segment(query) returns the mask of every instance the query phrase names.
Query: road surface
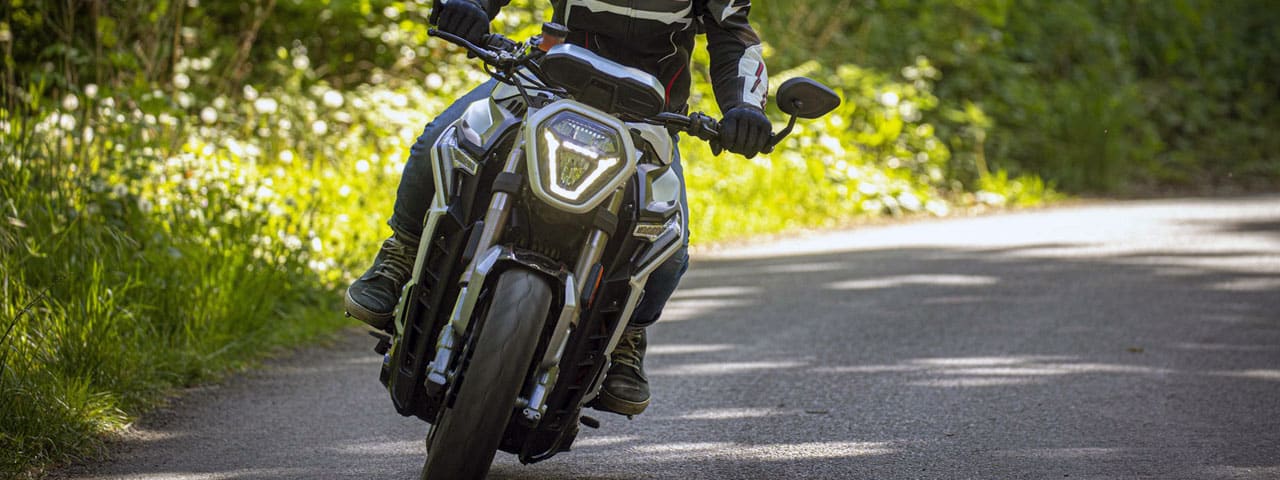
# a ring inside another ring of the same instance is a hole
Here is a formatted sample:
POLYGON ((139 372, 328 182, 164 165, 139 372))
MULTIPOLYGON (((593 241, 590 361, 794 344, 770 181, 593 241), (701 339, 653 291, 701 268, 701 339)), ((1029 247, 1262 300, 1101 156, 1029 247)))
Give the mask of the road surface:
MULTIPOLYGON (((599 414, 603 428, 585 431, 573 451, 529 467, 500 452, 491 479, 1187 478, 1280 479, 1280 196, 1235 199, 1126 202, 859 229, 700 254, 652 335, 647 364, 656 399, 648 412, 634 420, 599 414)), ((60 476, 90 479, 411 479, 421 465, 426 424, 396 415, 376 379, 379 360, 366 337, 353 330, 332 347, 308 350, 221 385, 191 391, 169 409, 146 418, 127 439, 114 445, 111 461, 69 469, 60 476)))

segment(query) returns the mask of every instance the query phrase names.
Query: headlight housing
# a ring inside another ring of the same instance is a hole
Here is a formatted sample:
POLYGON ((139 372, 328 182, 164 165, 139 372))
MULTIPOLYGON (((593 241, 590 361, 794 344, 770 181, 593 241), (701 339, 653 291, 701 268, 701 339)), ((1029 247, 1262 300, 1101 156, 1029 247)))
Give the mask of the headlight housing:
POLYGON ((527 126, 526 148, 530 159, 529 169, 535 193, 545 201, 566 210, 576 213, 584 213, 594 208, 634 170, 634 148, 623 124, 615 118, 573 102, 563 101, 551 105, 532 115, 527 126))

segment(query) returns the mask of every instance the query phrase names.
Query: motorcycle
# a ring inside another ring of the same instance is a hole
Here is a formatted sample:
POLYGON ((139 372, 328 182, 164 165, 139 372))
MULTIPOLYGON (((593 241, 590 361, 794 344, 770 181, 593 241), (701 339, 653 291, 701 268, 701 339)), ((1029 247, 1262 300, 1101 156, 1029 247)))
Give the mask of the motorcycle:
MULTIPOLYGON (((483 478, 498 450, 516 455, 526 465, 569 450, 583 425, 597 429, 600 422, 583 414, 600 390, 611 356, 635 310, 650 274, 682 247, 684 237, 679 178, 670 165, 677 147, 674 137, 679 132, 707 141, 718 155, 718 122, 706 115, 665 112, 665 88, 653 76, 565 42, 566 28, 548 22, 541 35, 520 43, 498 34, 487 34, 479 45, 440 30, 429 33, 467 49, 499 83, 489 98, 473 103, 430 149, 435 189, 413 270, 395 313, 394 333, 379 336, 378 353, 385 355, 380 377, 398 413, 430 422, 422 479, 483 478)), ((791 132, 798 118, 819 118, 841 103, 833 91, 812 80, 797 77, 783 84, 775 97, 781 109, 792 117, 787 127, 771 138, 767 151, 791 132)))

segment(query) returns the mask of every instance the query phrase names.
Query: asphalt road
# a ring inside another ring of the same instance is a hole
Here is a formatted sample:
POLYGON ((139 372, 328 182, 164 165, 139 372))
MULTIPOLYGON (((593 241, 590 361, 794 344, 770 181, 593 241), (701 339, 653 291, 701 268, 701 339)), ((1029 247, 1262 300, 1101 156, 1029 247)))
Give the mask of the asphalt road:
MULTIPOLYGON (((1241 199, 1131 202, 852 230, 698 255, 662 322, 652 328, 648 365, 656 399, 648 413, 634 420, 602 415, 603 428, 585 432, 573 451, 529 467, 499 453, 491 479, 1065 478, 1280 478, 1280 196, 1241 199)), ((170 408, 143 421, 127 439, 113 446, 112 461, 70 469, 61 476, 100 479, 414 479, 422 460, 425 423, 396 416, 375 378, 379 360, 362 334, 353 331, 332 347, 304 352, 222 385, 192 391, 170 408)))

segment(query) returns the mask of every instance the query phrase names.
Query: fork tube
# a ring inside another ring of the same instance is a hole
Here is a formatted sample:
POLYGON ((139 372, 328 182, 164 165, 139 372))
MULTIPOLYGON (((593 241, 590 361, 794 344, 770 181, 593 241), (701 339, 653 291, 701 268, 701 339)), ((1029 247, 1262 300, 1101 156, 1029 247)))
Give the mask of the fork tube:
MULTIPOLYGON (((484 257, 484 253, 488 251, 496 240, 497 236, 504 228, 510 214, 511 197, 507 192, 494 192, 490 204, 484 219, 483 230, 478 242, 476 253, 469 266, 464 272, 460 282, 464 286, 469 284, 472 275, 479 263, 484 257)), ((503 172, 510 173, 516 173, 524 156, 524 151, 522 147, 515 147, 512 151, 504 166, 503 172)))
MULTIPOLYGON (((580 295, 596 280, 588 277, 594 265, 599 262, 610 239, 610 234, 599 229, 594 229, 585 242, 580 256, 574 270, 575 276, 581 283, 578 294, 580 295)), ((609 211, 615 214, 620 210, 623 199, 623 189, 619 189, 613 195, 608 205, 609 211)))

